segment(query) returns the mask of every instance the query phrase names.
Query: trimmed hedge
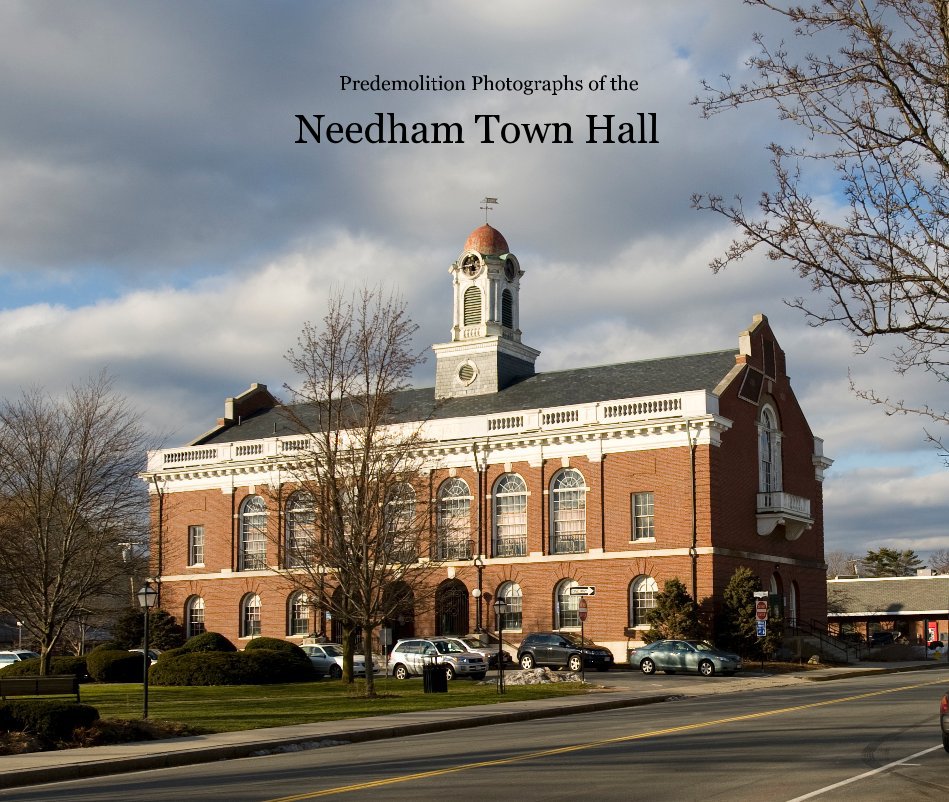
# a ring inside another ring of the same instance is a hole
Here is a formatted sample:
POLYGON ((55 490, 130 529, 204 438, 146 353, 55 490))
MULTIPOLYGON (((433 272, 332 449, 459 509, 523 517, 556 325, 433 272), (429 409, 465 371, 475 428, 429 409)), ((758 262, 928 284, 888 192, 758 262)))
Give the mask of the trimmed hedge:
POLYGON ((45 747, 52 747, 57 741, 69 741, 76 729, 90 726, 99 719, 99 713, 97 709, 89 705, 57 700, 17 700, 0 703, 0 732, 23 732, 33 735, 41 741, 45 747))
POLYGON ((194 686, 289 683, 316 680, 318 674, 307 657, 305 664, 287 652, 264 649, 257 649, 243 652, 206 652, 179 654, 169 658, 163 653, 162 658, 150 669, 149 680, 151 684, 158 685, 194 686))
POLYGON ((143 677, 143 655, 139 653, 131 653, 126 650, 102 650, 96 649, 89 653, 86 660, 88 672, 91 678, 97 682, 110 683, 124 683, 141 682, 143 677))
MULTIPOLYGON (((73 674, 82 682, 88 680, 88 673, 86 657, 69 656, 55 656, 51 660, 48 673, 58 675, 73 674)), ((3 669, 3 676, 39 676, 40 658, 33 658, 28 660, 14 662, 3 669)))
POLYGON ((201 653, 232 653, 237 651, 236 646, 224 636, 216 632, 206 632, 191 638, 182 646, 162 652, 159 656, 159 660, 177 657, 184 654, 201 653))
POLYGON ((277 638, 263 636, 252 639, 244 648, 244 653, 259 650, 266 650, 284 653, 298 660, 305 660, 309 662, 309 658, 304 650, 297 645, 291 642, 277 638))

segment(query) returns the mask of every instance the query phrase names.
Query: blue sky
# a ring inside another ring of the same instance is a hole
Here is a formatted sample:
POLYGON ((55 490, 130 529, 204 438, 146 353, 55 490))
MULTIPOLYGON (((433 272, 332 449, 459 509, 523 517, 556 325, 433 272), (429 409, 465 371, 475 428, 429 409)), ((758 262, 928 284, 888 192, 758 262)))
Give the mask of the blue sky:
MULTIPOLYGON (((767 314, 785 351, 795 391, 834 464, 825 481, 826 549, 861 553, 881 545, 928 550, 949 547, 945 518, 949 474, 915 418, 887 417, 850 394, 849 381, 910 402, 940 403, 945 390, 919 376, 897 377, 886 361, 886 344, 858 357, 842 331, 811 328, 781 300, 809 292, 788 267, 756 255, 715 277, 707 266, 733 235, 722 219, 690 208, 693 192, 754 197, 771 186, 766 145, 798 136, 761 107, 702 121, 692 102, 702 78, 741 74, 754 30, 776 40, 788 35, 766 15, 734 0, 650 2, 284 2, 5 2, 0 6, 0 203, 0 396, 11 397, 30 384, 56 392, 105 366, 167 446, 185 443, 213 426, 226 398, 259 381, 278 391, 289 377, 283 357, 305 320, 319 320, 330 290, 376 283, 402 293, 420 327, 418 346, 446 340, 452 311, 448 267, 483 216, 479 204, 486 194, 501 199, 491 216, 525 269, 520 316, 526 343, 541 350, 540 370, 733 347, 756 312, 767 314), (520 122, 571 121, 580 131, 588 113, 633 118, 640 112, 658 115, 658 145, 624 145, 480 144, 471 121, 477 113, 520 122), (376 112, 392 112, 405 121, 460 120, 471 136, 459 145, 294 144, 297 113, 368 123, 376 112), (340 75, 368 78, 431 76, 593 80, 605 75, 639 81, 637 92, 392 92, 342 91, 340 75)), ((430 359, 417 381, 430 384, 434 365, 430 359)))

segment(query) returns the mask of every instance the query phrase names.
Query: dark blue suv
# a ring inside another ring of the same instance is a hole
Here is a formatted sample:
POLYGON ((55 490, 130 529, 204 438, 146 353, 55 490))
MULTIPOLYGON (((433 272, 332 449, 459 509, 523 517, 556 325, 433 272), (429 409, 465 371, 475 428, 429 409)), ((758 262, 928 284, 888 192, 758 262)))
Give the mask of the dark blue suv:
POLYGON ((599 671, 607 671, 613 664, 613 655, 609 650, 586 639, 582 640, 579 634, 570 632, 543 632, 526 635, 519 647, 516 659, 524 670, 528 670, 537 666, 564 667, 573 672, 579 672, 583 668, 593 668, 599 671))

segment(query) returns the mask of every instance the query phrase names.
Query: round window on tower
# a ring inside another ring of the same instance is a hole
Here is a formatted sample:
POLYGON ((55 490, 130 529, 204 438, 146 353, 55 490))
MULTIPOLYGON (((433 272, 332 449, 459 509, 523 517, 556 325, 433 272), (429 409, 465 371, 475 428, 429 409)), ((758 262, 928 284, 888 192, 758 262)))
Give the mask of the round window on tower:
POLYGON ((473 277, 477 276, 481 269, 481 261, 475 254, 470 254, 465 257, 462 263, 462 269, 466 276, 473 278, 473 277))
POLYGON ((468 361, 460 366, 458 373, 458 378, 463 384, 468 385, 472 383, 477 376, 477 370, 475 366, 468 361))

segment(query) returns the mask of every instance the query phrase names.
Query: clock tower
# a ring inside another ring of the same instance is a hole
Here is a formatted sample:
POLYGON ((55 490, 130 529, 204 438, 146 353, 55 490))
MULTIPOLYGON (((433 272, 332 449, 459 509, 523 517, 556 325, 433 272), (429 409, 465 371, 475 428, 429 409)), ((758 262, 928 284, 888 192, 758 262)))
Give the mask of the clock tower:
POLYGON ((523 271, 502 234, 486 223, 470 234, 460 255, 449 268, 453 283, 453 320, 451 342, 433 345, 436 358, 436 398, 446 398, 493 393, 535 373, 534 364, 540 352, 521 343, 519 323, 519 288, 523 271))

